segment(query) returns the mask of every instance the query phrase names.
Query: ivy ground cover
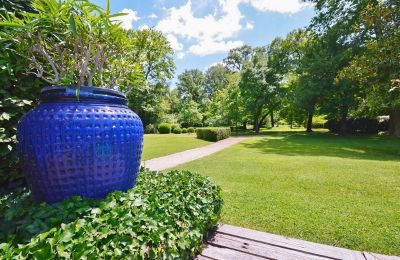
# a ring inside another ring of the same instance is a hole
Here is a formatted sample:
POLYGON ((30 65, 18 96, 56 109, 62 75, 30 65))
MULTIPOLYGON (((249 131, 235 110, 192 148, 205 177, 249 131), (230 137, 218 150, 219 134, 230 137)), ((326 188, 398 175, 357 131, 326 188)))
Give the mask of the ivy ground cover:
POLYGON ((22 190, 0 197, 0 259, 108 259, 112 258, 155 259, 186 259, 191 257, 201 250, 204 238, 210 228, 215 226, 220 215, 222 205, 222 201, 219 187, 212 184, 207 178, 188 172, 182 172, 174 171, 166 173, 158 173, 142 171, 139 176, 135 187, 125 192, 117 191, 110 194, 104 200, 84 199, 75 197, 63 202, 50 205, 44 203, 40 204, 33 202, 28 190, 22 190))
POLYGON ((355 249, 387 254, 400 255, 400 140, 394 138, 375 136, 343 137, 325 133, 306 134, 302 133, 269 133, 264 136, 250 138, 243 142, 211 156, 179 166, 178 169, 189 169, 205 176, 210 176, 212 181, 220 185, 225 203, 221 222, 321 243, 355 249))

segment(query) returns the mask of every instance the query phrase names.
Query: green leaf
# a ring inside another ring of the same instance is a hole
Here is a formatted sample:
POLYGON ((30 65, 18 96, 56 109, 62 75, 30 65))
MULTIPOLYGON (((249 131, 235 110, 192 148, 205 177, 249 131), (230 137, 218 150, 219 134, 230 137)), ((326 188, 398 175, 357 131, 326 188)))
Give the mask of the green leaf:
POLYGON ((106 14, 108 15, 110 12, 110 0, 107 0, 106 3, 106 14))
POLYGON ((77 37, 77 33, 75 19, 73 14, 71 14, 69 19, 69 23, 70 29, 71 30, 74 37, 77 37))
POLYGON ((10 115, 8 113, 4 112, 3 112, 1 116, 1 118, 6 119, 4 120, 9 120, 10 119, 10 115))
POLYGON ((25 28, 27 27, 23 24, 16 23, 10 22, 0 22, 0 26, 8 27, 21 28, 25 28))

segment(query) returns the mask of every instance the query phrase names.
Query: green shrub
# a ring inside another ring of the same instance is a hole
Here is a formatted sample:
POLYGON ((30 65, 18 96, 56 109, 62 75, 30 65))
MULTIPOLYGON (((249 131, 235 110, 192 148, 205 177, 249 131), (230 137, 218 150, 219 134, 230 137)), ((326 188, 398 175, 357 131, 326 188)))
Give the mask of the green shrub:
POLYGON ((218 141, 230 137, 231 133, 230 128, 202 128, 196 130, 197 138, 209 141, 218 141))
POLYGON ((171 133, 171 124, 167 123, 162 123, 158 125, 158 132, 161 134, 167 134, 171 133))
POLYGON ((186 128, 182 128, 182 133, 188 133, 188 129, 186 128))
POLYGON ((177 127, 173 129, 173 133, 176 134, 181 134, 182 133, 182 129, 179 127, 177 127))
POLYGON ((188 133, 195 133, 195 128, 192 127, 188 127, 187 130, 188 133))
POLYGON ((174 133, 174 131, 176 128, 180 128, 180 125, 178 124, 172 124, 171 127, 171 132, 174 133))
POLYGON ((145 134, 156 134, 157 132, 157 130, 153 124, 150 124, 146 126, 144 130, 145 134))
MULTIPOLYGON (((349 118, 347 121, 346 129, 347 127, 347 132, 351 134, 377 134, 380 128, 378 119, 372 118, 349 118)), ((339 133, 341 128, 340 123, 338 120, 332 119, 327 121, 326 126, 331 132, 335 133, 339 133)))
POLYGON ((321 128, 325 128, 327 120, 324 115, 320 116, 314 116, 312 122, 312 128, 316 128, 314 129, 321 128))
POLYGON ((0 255, 7 259, 24 258, 50 259, 71 258, 77 259, 84 258, 109 259, 114 257, 121 259, 129 258, 160 259, 186 259, 192 257, 201 250, 203 241, 209 229, 216 225, 221 213, 222 203, 220 188, 211 183, 209 179, 193 173, 174 171, 166 173, 160 173, 144 171, 139 174, 135 187, 125 192, 115 191, 102 200, 74 198, 55 204, 35 203, 26 190, 0 197, 0 255))

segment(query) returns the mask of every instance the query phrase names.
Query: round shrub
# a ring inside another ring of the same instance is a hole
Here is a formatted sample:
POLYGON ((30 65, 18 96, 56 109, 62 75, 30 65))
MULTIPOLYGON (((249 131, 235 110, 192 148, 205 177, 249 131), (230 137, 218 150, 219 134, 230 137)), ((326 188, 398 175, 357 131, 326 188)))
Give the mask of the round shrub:
POLYGON ((167 123, 162 123, 158 125, 158 132, 161 134, 167 134, 171 133, 171 124, 167 123))
POLYGON ((153 124, 150 124, 146 126, 144 130, 145 134, 156 134, 157 132, 157 130, 153 124))
POLYGON ((174 135, 175 134, 181 134, 182 133, 182 129, 179 127, 175 128, 173 130, 174 135))
POLYGON ((195 128, 191 127, 189 127, 188 129, 187 127, 187 132, 190 133, 195 133, 195 128))
POLYGON ((188 129, 186 128, 182 128, 182 133, 187 133, 188 131, 188 129))
POLYGON ((110 194, 103 200, 72 198, 56 204, 35 203, 27 190, 22 190, 0 197, 0 255, 8 259, 23 259, 28 258, 51 259, 70 258, 77 259, 93 256, 100 259, 106 259, 114 257, 121 259, 129 258, 156 259, 187 259, 191 258, 202 249, 203 240, 209 229, 216 225, 221 213, 222 203, 220 188, 211 183, 209 179, 190 172, 173 171, 168 173, 143 171, 139 174, 135 188, 129 190, 125 192, 117 191, 110 194))
POLYGON ((174 131, 176 128, 180 128, 180 125, 176 124, 172 124, 171 127, 171 132, 174 133, 174 131))

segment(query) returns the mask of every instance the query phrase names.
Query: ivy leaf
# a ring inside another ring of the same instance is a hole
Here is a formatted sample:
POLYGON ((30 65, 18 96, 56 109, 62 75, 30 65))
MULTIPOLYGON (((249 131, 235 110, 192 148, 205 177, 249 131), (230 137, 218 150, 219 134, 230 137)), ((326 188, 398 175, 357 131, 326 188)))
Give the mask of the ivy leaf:
POLYGON ((5 112, 3 112, 1 116, 2 119, 9 120, 10 118, 10 114, 9 114, 5 112))

